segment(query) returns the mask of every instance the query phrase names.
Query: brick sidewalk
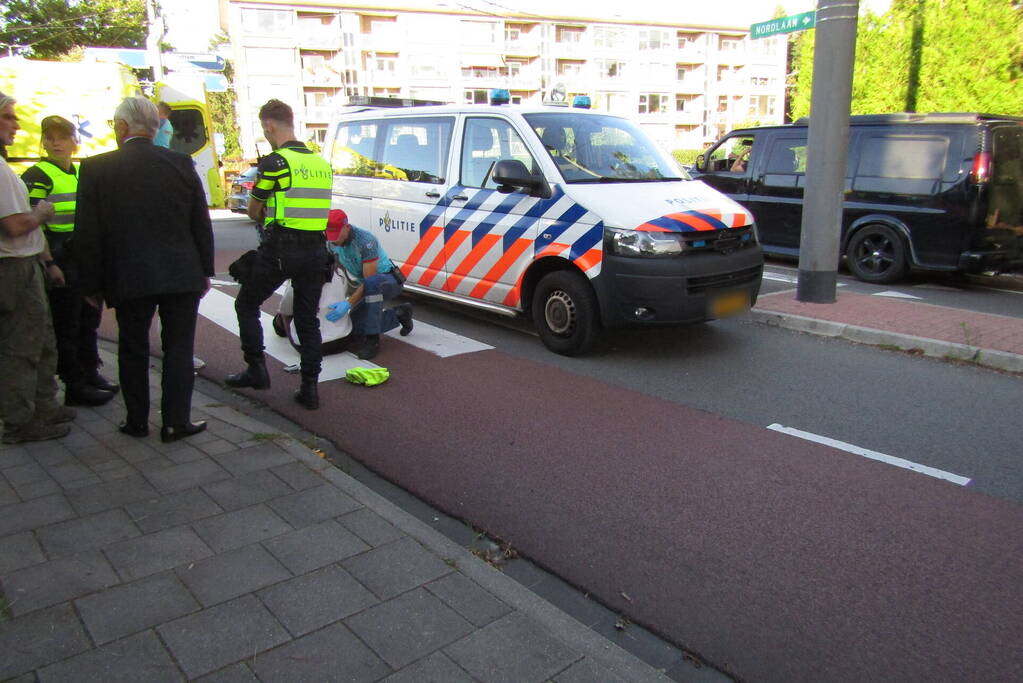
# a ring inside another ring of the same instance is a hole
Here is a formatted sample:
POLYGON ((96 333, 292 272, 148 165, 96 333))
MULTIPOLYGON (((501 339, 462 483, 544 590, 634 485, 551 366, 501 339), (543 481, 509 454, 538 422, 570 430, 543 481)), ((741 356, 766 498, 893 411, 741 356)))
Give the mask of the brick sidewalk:
POLYGON ((905 350, 922 351, 928 355, 948 357, 1015 372, 1023 372, 1023 319, 982 313, 918 302, 839 291, 834 304, 821 304, 798 302, 792 290, 760 296, 754 311, 754 317, 764 322, 802 331, 845 338, 866 343, 895 346, 905 350))
POLYGON ((208 432, 173 444, 162 444, 155 433, 142 441, 122 435, 115 428, 124 411, 119 400, 97 409, 80 409, 71 435, 61 440, 0 449, 0 679, 92 681, 133 680, 203 680, 500 681, 665 681, 663 675, 536 596, 532 592, 345 474, 295 440, 197 391, 192 418, 209 420, 208 432))

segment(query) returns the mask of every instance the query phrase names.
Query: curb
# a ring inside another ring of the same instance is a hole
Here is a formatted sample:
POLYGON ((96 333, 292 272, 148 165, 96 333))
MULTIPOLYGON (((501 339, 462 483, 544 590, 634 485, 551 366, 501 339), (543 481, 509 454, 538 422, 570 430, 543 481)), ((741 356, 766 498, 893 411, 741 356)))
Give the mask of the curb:
POLYGON ((949 342, 854 325, 759 309, 752 309, 751 314, 753 320, 772 326, 829 337, 835 337, 858 343, 879 346, 892 346, 905 351, 921 352, 927 356, 972 363, 993 369, 1016 373, 1023 373, 1023 355, 976 347, 964 344, 949 342))

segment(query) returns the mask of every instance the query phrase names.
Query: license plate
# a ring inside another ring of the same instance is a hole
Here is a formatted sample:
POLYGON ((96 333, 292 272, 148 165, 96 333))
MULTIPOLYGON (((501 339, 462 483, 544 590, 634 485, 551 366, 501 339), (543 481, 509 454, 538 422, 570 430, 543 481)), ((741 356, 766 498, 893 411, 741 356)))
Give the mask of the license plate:
POLYGON ((719 295, 714 298, 711 303, 711 318, 722 318, 742 313, 746 311, 750 308, 750 304, 748 294, 742 290, 738 292, 731 292, 719 295))

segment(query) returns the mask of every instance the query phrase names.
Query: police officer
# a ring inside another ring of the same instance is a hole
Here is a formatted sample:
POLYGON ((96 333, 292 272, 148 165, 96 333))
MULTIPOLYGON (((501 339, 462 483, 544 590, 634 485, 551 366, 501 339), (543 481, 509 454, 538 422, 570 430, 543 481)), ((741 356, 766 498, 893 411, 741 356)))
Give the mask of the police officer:
POLYGON ((85 303, 77 285, 71 253, 78 183, 78 171, 72 160, 77 147, 74 124, 59 116, 48 116, 41 121, 42 145, 46 156, 21 176, 28 188, 30 202, 33 206, 43 199, 54 204, 55 216, 44 225, 44 232, 53 258, 65 273, 66 287, 50 287, 48 294, 56 338, 58 357, 57 373, 65 384, 65 404, 71 406, 98 406, 110 401, 119 387, 99 374, 97 331, 101 317, 101 310, 85 303))
POLYGON ((398 297, 403 291, 404 277, 391 261, 375 236, 369 231, 352 226, 343 210, 332 210, 328 219, 330 245, 347 277, 356 288, 345 300, 331 304, 325 317, 334 322, 350 312, 354 339, 352 350, 359 359, 371 360, 379 353, 379 335, 401 325, 401 336, 407 336, 413 328, 411 306, 407 303, 384 309, 384 302, 398 297))
POLYGON ((233 387, 270 388, 270 379, 265 364, 262 326, 260 320, 260 306, 286 279, 291 279, 294 293, 294 319, 301 347, 301 389, 295 393, 295 401, 309 409, 319 408, 317 385, 322 359, 321 340, 317 309, 328 266, 324 233, 331 201, 332 172, 328 163, 296 139, 292 109, 284 102, 274 99, 265 103, 258 113, 264 134, 275 151, 262 159, 248 205, 248 215, 265 226, 266 238, 260 246, 250 272, 241 282, 241 288, 235 303, 242 348, 247 369, 226 378, 225 383, 233 387))

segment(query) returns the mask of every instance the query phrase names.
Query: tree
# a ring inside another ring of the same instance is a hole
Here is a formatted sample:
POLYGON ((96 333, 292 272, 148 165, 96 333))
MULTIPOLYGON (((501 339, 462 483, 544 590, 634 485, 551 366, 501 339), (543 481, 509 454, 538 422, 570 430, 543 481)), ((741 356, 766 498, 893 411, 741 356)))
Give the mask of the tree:
POLYGON ((5 47, 17 48, 23 55, 35 58, 55 58, 78 46, 144 47, 147 32, 144 0, 25 0, 7 0, 0 7, 0 43, 5 47))
MULTIPOLYGON (((234 69, 231 61, 227 60, 223 74, 228 83, 228 90, 224 92, 210 92, 206 94, 210 108, 210 114, 215 129, 224 134, 224 160, 232 160, 241 159, 242 153, 239 138, 239 130, 236 113, 236 94, 234 88, 234 69)), ((210 48, 214 49, 223 44, 229 42, 228 36, 222 32, 210 41, 210 48)))
MULTIPOLYGON (((973 111, 1018 115, 1023 113, 1023 12, 1012 0, 895 0, 888 12, 880 16, 865 11, 859 18, 851 107, 853 114, 886 113, 904 111, 973 111)), ((815 32, 807 32, 796 39, 794 66, 794 89, 790 104, 793 118, 809 114, 815 32)))

